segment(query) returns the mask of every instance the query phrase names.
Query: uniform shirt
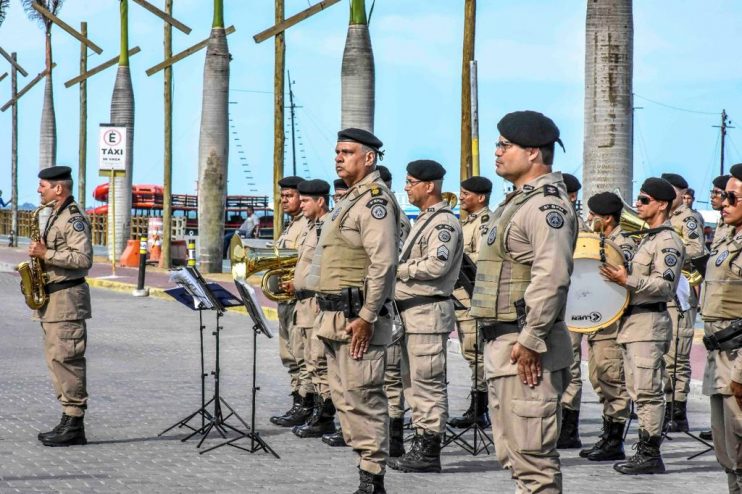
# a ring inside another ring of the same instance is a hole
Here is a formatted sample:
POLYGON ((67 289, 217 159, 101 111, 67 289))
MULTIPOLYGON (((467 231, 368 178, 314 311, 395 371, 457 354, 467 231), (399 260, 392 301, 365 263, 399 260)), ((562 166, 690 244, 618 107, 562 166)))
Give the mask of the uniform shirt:
POLYGON ((693 211, 682 203, 678 208, 671 213, 670 220, 672 226, 680 236, 685 247, 686 258, 685 259, 686 265, 690 260, 704 255, 705 249, 703 235, 703 221, 699 219, 693 211))
POLYGON ((404 212, 400 210, 400 219, 399 223, 400 235, 400 254, 402 251, 402 247, 409 235, 412 228, 411 223, 409 219, 404 213, 404 212))
POLYGON ((290 223, 285 228, 277 242, 277 248, 284 249, 296 249, 300 237, 308 226, 308 220, 301 213, 291 218, 290 223))
POLYGON ((715 247, 716 244, 723 241, 729 232, 731 227, 725 223, 720 214, 716 227, 712 243, 712 247, 715 247))
POLYGON ((461 226, 445 200, 422 211, 415 223, 406 242, 402 249, 402 253, 410 252, 405 261, 401 260, 398 267, 395 294, 395 300, 405 300, 420 296, 450 296, 458 277, 462 261, 463 241, 461 226), (439 210, 449 211, 435 214, 439 210), (413 240, 415 245, 409 245, 413 240))
POLYGON ((479 250, 482 237, 487 235, 488 229, 488 224, 492 216, 492 212, 487 206, 475 212, 468 213, 466 219, 461 221, 461 225, 463 236, 464 247, 463 252, 469 256, 474 263, 478 261, 479 250))
MULTIPOLYGON (((294 272, 294 286, 295 290, 302 290, 306 289, 306 278, 311 267, 312 259, 316 249, 323 222, 327 219, 329 213, 325 213, 323 216, 316 220, 307 220, 307 227, 304 231, 299 239, 297 247, 297 261, 294 272)), ((294 315, 294 323, 297 327, 308 328, 313 327, 318 308, 315 298, 311 297, 301 300, 297 300, 294 315)))
MULTIPOLYGON (((44 234, 47 250, 43 260, 44 270, 48 277, 48 282, 52 283, 83 278, 87 275, 93 260, 93 252, 90 227, 88 220, 80 210, 78 205, 73 201, 59 211, 55 211, 49 219, 44 234)), ((53 322, 86 319, 92 317, 88 284, 84 283, 76 286, 57 291, 49 295, 49 303, 35 313, 35 318, 45 322, 53 322)))

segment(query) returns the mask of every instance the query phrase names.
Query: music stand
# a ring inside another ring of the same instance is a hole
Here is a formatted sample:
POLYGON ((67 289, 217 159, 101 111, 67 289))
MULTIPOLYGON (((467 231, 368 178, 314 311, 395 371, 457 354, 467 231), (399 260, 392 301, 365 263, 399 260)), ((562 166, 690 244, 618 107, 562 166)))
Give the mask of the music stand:
POLYGON ((202 402, 201 407, 183 419, 162 431, 158 436, 162 435, 175 427, 187 427, 194 432, 180 440, 184 442, 199 434, 203 435, 196 448, 201 446, 210 433, 215 429, 224 439, 228 429, 243 435, 243 431, 225 421, 234 416, 245 428, 249 427, 221 395, 220 390, 220 333, 222 329, 220 322, 226 307, 232 307, 242 304, 232 294, 216 283, 207 283, 195 267, 185 267, 171 271, 171 280, 180 286, 178 288, 166 290, 168 294, 193 310, 199 310, 200 334, 201 380, 202 402), (214 310, 216 314, 216 327, 212 334, 215 338, 215 356, 214 369, 211 373, 214 377, 214 393, 210 401, 205 401, 205 382, 203 337, 204 324, 202 314, 204 310, 214 310), (201 427, 193 427, 188 423, 197 416, 201 416, 201 427), (222 405, 228 409, 229 413, 225 416, 222 409, 222 405), (213 413, 207 409, 213 403, 213 413))
POLYGON ((243 280, 234 280, 242 302, 253 322, 252 382, 251 399, 252 405, 249 432, 239 431, 240 435, 202 451, 202 453, 227 445, 252 453, 262 450, 273 455, 276 459, 280 459, 279 455, 270 447, 255 428, 256 408, 256 394, 260 389, 256 384, 257 354, 257 334, 261 333, 272 339, 272 334, 269 329, 267 321, 256 298, 254 289, 243 280), (235 444, 238 440, 249 437, 250 443, 249 447, 245 447, 235 444))

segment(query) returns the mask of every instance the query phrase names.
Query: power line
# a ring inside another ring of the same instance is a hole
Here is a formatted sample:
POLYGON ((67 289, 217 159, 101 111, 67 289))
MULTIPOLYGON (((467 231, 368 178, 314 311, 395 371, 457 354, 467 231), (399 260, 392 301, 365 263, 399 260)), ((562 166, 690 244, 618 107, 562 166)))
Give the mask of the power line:
POLYGON ((657 105, 678 111, 697 114, 708 115, 718 115, 718 112, 709 112, 689 109, 675 106, 664 103, 648 98, 642 96, 635 93, 634 92, 634 96, 657 105))

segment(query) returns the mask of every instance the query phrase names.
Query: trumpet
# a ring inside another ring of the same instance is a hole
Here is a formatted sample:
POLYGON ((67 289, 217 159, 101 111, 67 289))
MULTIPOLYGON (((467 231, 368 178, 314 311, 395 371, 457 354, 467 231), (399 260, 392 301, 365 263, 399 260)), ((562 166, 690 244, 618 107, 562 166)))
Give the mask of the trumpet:
POLYGON ((230 258, 232 275, 235 280, 244 280, 252 274, 264 271, 260 285, 263 292, 268 299, 278 302, 287 302, 293 300, 294 296, 283 289, 285 283, 292 281, 296 264, 298 258, 297 251, 293 249, 255 248, 244 245, 240 236, 234 235, 230 244, 230 258))

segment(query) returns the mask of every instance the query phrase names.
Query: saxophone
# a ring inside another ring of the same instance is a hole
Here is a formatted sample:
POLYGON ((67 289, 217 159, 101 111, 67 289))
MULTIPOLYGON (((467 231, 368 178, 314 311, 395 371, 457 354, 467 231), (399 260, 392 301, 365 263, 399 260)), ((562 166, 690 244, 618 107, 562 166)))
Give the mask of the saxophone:
MULTIPOLYGON (((49 297, 46 288, 48 275, 44 273, 44 267, 42 259, 31 257, 29 261, 26 261, 19 264, 15 268, 18 272, 21 278, 21 290, 24 296, 27 306, 33 310, 38 310, 42 308, 47 304, 49 297)), ((49 203, 40 205, 32 213, 30 239, 33 243, 41 241, 41 235, 39 225, 39 214, 45 208, 54 206, 55 200, 49 203)))

